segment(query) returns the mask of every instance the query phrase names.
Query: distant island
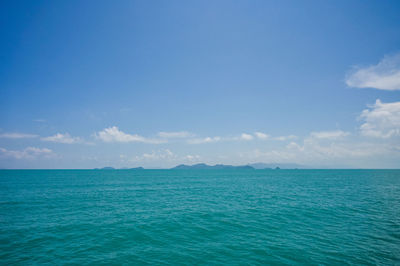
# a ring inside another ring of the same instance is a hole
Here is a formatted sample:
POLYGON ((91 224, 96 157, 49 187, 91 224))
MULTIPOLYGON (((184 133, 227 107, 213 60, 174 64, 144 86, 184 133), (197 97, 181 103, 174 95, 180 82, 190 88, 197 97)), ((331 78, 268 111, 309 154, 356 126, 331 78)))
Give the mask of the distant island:
MULTIPOLYGON (((210 165, 203 163, 200 163, 192 165, 181 164, 171 168, 163 168, 166 169, 177 169, 175 170, 184 169, 182 170, 191 169, 205 169, 205 170, 209 169, 213 170, 224 169, 245 169, 250 170, 273 169, 310 169, 310 167, 305 166, 293 163, 255 163, 244 165, 239 165, 239 166, 220 164, 210 165)), ((146 169, 142 167, 128 168, 129 167, 117 168, 107 166, 108 167, 96 168, 94 170, 143 170, 146 169)), ((156 169, 162 169, 161 167, 156 169)))
POLYGON ((203 163, 199 163, 199 164, 192 165, 188 165, 182 164, 172 168, 170 169, 244 169, 253 170, 256 169, 249 165, 238 166, 228 165, 219 164, 213 165, 208 165, 203 163))
POLYGON ((309 169, 313 167, 310 167, 293 163, 254 163, 249 165, 256 169, 297 169, 309 169))
POLYGON ((145 169, 143 167, 129 168, 123 167, 125 168, 121 168, 117 169, 119 168, 109 167, 104 167, 102 168, 93 168, 96 170, 141 170, 145 169))
POLYGON ((182 164, 174 167, 170 169, 254 169, 277 169, 275 170, 282 169, 305 169, 309 168, 302 165, 291 163, 272 163, 268 164, 264 163, 257 163, 237 166, 220 164, 212 165, 208 165, 204 163, 198 163, 200 164, 188 165, 182 164))

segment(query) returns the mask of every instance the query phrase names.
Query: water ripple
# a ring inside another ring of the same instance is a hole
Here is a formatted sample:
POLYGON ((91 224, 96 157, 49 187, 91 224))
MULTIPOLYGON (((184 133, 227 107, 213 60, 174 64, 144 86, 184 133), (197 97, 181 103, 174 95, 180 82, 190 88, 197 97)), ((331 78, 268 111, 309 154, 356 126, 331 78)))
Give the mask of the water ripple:
POLYGON ((235 265, 252 264, 256 265, 275 264, 300 265, 318 264, 341 265, 400 265, 400 170, 329 170, 185 171, 159 170, 127 171, 1 171, 0 177, 0 264, 121 264, 160 265, 224 264, 235 265))

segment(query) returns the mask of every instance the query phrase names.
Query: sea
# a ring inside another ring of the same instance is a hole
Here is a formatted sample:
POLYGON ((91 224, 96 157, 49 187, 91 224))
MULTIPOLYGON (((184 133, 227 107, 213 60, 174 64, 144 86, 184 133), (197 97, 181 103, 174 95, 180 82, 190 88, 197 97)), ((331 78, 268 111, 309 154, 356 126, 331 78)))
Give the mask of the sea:
POLYGON ((262 170, 233 169, 229 170, 0 170, 0 265, 400 265, 400 170, 262 170))

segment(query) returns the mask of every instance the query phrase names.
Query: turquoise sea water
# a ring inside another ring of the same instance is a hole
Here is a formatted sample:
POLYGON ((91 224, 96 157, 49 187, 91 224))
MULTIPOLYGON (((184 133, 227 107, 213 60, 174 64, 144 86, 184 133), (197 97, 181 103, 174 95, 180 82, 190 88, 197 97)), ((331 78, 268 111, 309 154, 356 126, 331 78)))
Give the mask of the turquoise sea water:
POLYGON ((63 264, 136 264, 197 264, 252 265, 271 264, 306 265, 312 264, 349 265, 400 265, 400 170, 109 170, 0 170, 0 265, 63 264))

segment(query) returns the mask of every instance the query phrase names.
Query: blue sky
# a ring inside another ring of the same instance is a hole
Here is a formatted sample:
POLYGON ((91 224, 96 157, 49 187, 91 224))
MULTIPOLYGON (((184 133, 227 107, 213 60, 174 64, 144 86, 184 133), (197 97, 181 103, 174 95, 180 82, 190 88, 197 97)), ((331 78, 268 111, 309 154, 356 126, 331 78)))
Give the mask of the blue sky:
POLYGON ((317 167, 400 168, 400 5, 398 1, 19 1, 1 1, 0 9, 0 168, 91 168, 109 165, 117 167, 169 167, 177 164, 198 162, 240 164, 259 162, 291 162, 317 167))

